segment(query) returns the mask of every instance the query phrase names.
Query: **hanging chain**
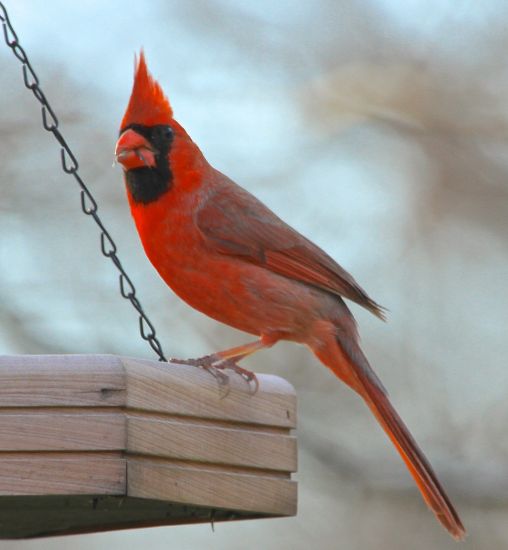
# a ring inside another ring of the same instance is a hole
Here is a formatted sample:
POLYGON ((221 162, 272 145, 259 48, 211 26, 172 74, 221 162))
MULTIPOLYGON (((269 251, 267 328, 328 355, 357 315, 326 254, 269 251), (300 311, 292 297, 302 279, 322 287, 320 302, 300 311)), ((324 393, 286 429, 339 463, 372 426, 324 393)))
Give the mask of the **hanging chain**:
POLYGON ((79 175, 78 170, 79 165, 77 160, 59 129, 59 122, 55 113, 48 101, 39 84, 39 80, 31 65, 23 48, 19 43, 17 35, 10 22, 5 6, 0 1, 0 20, 3 26, 5 42, 22 64, 23 77, 25 86, 30 90, 41 105, 43 128, 52 134, 61 147, 61 161, 63 172, 73 176, 80 188, 81 202, 81 207, 85 215, 92 217, 100 230, 100 241, 102 254, 113 262, 119 273, 119 283, 121 296, 130 302, 139 315, 139 328, 141 337, 146 341, 157 355, 160 361, 166 361, 154 327, 144 311, 139 300, 136 295, 136 288, 125 271, 118 257, 116 245, 97 213, 98 207, 97 202, 79 175))

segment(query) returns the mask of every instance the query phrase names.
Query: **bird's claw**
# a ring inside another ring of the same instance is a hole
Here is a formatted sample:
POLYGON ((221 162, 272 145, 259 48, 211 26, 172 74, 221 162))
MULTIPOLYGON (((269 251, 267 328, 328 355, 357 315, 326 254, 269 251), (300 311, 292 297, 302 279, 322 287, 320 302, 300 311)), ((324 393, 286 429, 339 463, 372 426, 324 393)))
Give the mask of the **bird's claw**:
POLYGON ((256 394, 259 388, 259 382, 255 373, 239 366, 234 360, 230 359, 225 359, 215 367, 222 370, 228 369, 233 371, 241 376, 248 384, 250 389, 250 383, 254 381, 254 391, 251 392, 252 395, 256 394))
POLYGON ((216 355, 213 354, 193 359, 182 359, 172 358, 168 361, 172 363, 179 364, 188 365, 202 368, 206 370, 214 366, 214 362, 215 363, 220 360, 216 355))
POLYGON ((250 383, 254 381, 254 390, 252 396, 259 390, 259 382, 255 373, 239 366, 234 359, 222 359, 219 355, 211 354, 199 358, 191 359, 181 359, 171 358, 168 362, 193 366, 204 369, 215 377, 221 386, 227 386, 228 388, 226 395, 229 393, 229 377, 223 370, 231 370, 238 374, 248 383, 250 388, 250 383))

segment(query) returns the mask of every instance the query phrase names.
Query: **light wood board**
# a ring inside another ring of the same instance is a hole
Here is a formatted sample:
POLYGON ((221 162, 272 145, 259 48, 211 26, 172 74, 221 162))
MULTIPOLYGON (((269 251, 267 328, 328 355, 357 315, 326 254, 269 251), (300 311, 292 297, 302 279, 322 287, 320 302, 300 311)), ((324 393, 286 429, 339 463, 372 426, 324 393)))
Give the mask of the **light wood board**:
POLYGON ((61 355, 57 356, 0 356, 0 509, 9 498, 27 503, 33 498, 35 512, 28 516, 18 507, 22 527, 0 520, 0 537, 38 536, 139 526, 204 521, 216 514, 216 520, 295 515, 297 501, 296 484, 290 477, 297 468, 297 444, 292 431, 296 425, 296 396, 290 384, 275 376, 259 375, 259 389, 255 394, 242 377, 231 373, 227 391, 208 373, 194 367, 103 355, 61 355), (104 509, 93 514, 84 495, 94 498, 121 498, 135 501, 125 521, 104 509), (59 527, 57 512, 44 512, 51 520, 47 528, 42 527, 42 507, 36 505, 42 498, 57 499, 58 495, 68 495, 69 501, 54 500, 65 519, 59 527), (143 501, 152 511, 154 501, 177 507, 174 515, 154 513, 143 513, 143 501), (83 520, 83 506, 88 510, 83 520))

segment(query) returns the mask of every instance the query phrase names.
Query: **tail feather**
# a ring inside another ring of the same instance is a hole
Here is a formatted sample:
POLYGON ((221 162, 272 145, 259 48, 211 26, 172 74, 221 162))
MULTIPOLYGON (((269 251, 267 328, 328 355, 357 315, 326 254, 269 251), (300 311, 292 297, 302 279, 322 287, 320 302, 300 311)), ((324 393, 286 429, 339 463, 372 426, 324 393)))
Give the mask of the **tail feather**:
POLYGON ((440 523, 447 529, 454 539, 462 541, 465 537, 466 531, 457 513, 434 472, 432 467, 389 400, 386 391, 370 366, 359 346, 354 340, 343 333, 339 332, 336 337, 339 348, 334 354, 318 352, 318 356, 333 372, 361 395, 396 448, 416 483, 424 500, 433 512, 440 523))
POLYGON ((463 540, 465 536, 465 530, 459 517, 429 462, 415 441, 402 420, 385 395, 381 394, 373 397, 371 393, 372 388, 368 388, 365 400, 396 448, 414 479, 425 501, 437 518, 456 540, 463 540))

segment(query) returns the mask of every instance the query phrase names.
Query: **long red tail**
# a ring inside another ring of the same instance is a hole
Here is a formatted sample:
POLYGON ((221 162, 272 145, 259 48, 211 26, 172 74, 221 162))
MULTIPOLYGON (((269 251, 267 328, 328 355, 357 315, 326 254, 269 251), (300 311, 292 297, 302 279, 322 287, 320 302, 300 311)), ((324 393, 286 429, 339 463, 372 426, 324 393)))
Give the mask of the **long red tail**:
POLYGON ((314 350, 317 356, 341 379, 353 388, 362 396, 399 453, 416 483, 425 501, 438 520, 449 532, 454 539, 462 541, 467 533, 457 513, 428 461, 398 414, 388 399, 386 391, 370 366, 357 343, 343 333, 339 333, 336 338, 338 349, 333 350, 314 350))

